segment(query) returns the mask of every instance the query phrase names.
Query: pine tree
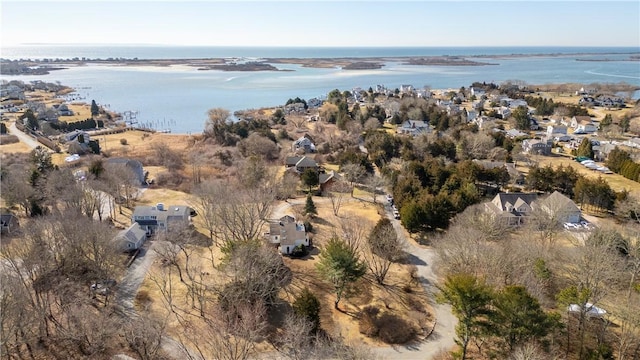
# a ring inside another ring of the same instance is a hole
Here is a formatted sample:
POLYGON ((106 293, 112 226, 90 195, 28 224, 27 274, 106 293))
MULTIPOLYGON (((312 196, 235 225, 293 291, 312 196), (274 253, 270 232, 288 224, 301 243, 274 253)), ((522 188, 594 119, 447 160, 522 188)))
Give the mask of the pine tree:
POLYGON ((317 209, 310 193, 307 196, 305 207, 304 212, 305 210, 305 214, 309 216, 313 216, 317 215, 317 209))
POLYGON ((587 157, 592 160, 594 157, 594 152, 592 147, 591 140, 587 138, 584 138, 580 144, 577 150, 576 154, 579 158, 580 156, 587 157))
POLYGON ((313 324, 312 333, 316 333, 320 326, 320 309, 321 305, 318 299, 308 288, 304 288, 294 301, 292 305, 293 309, 296 314, 305 318, 313 324))

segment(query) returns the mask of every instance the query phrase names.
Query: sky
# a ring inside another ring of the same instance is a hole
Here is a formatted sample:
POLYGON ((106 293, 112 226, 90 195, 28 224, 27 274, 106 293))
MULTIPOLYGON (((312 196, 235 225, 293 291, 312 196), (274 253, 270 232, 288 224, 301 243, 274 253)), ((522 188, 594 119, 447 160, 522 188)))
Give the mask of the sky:
POLYGON ((134 1, 54 1, 0 0, 0 43, 1 47, 25 44, 120 44, 234 46, 292 46, 361 47, 412 46, 420 47, 465 46, 621 46, 640 47, 640 1, 517 1, 331 1, 160 1, 156 0, 134 1))

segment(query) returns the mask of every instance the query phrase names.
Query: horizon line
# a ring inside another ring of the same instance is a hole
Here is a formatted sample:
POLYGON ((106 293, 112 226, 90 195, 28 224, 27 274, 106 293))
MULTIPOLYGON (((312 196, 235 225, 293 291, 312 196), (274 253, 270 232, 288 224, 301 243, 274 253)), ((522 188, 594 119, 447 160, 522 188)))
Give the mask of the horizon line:
POLYGON ((28 46, 93 46, 97 47, 104 46, 119 46, 126 47, 130 46, 161 47, 207 47, 230 48, 353 48, 357 49, 362 48, 486 48, 490 47, 497 48, 533 48, 538 47, 561 48, 637 48, 640 52, 640 45, 373 45, 369 46, 351 45, 316 45, 312 46, 304 45, 217 45, 195 44, 174 44, 152 43, 21 43, 17 44, 8 44, 0 45, 1 48, 28 46))

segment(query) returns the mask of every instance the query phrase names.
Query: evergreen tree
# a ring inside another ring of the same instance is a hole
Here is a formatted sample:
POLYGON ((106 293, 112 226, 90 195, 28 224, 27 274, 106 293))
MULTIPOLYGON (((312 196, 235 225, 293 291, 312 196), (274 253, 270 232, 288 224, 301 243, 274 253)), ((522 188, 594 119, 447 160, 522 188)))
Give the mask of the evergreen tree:
POLYGON ((320 311, 321 307, 320 302, 316 296, 307 288, 305 287, 301 292, 295 299, 292 305, 293 309, 296 314, 305 318, 313 324, 312 333, 316 333, 320 326, 320 311))
POLYGON ((584 138, 580 144, 576 152, 576 156, 581 157, 589 157, 587 158, 593 159, 594 157, 594 153, 590 139, 586 138, 584 138))
POLYGON ((521 286, 506 286, 503 290, 495 294, 492 304, 494 310, 490 319, 492 324, 492 333, 502 339, 507 343, 509 350, 513 350, 517 346, 525 343, 531 340, 540 339, 547 335, 551 329, 558 325, 556 318, 548 315, 544 312, 537 300, 528 293, 525 287, 521 286))
POLYGON ((613 123, 613 120, 611 114, 606 114, 604 118, 600 123, 599 128, 599 130, 602 130, 613 123))
POLYGON ((451 305, 453 314, 460 320, 456 326, 457 343, 461 346, 461 359, 466 360, 467 347, 472 338, 478 335, 480 330, 486 326, 486 317, 492 314, 489 305, 493 295, 491 288, 475 276, 467 274, 457 274, 453 275, 448 275, 442 287, 439 287, 440 292, 436 298, 439 303, 447 303, 451 305))
POLYGON ((310 192, 307 196, 304 210, 306 215, 311 216, 313 216, 317 215, 317 210, 312 198, 311 194, 310 192))
POLYGON ((95 116, 99 115, 99 112, 100 110, 98 106, 95 101, 96 100, 92 100, 91 105, 91 113, 92 117, 95 116))
POLYGON ((301 179, 304 185, 308 187, 310 193, 311 189, 319 184, 319 174, 313 169, 309 168, 304 171, 301 176, 301 179))
POLYGON ((358 254, 344 241, 335 236, 330 239, 322 250, 319 256, 319 261, 316 266, 322 278, 328 281, 333 285, 336 296, 334 304, 335 309, 338 309, 338 305, 348 287, 362 277, 366 272, 367 267, 366 263, 360 261, 358 254))

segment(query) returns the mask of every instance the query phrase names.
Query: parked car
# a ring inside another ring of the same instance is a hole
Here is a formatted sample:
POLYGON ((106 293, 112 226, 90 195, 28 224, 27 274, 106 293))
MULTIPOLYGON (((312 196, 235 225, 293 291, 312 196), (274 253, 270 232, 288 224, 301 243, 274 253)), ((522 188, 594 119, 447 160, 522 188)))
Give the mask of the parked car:
POLYGON ((394 218, 398 220, 400 219, 400 215, 398 211, 394 211, 393 214, 394 214, 394 218))
POLYGON ((388 194, 386 195, 386 199, 389 203, 393 203, 393 199, 392 195, 388 194))

